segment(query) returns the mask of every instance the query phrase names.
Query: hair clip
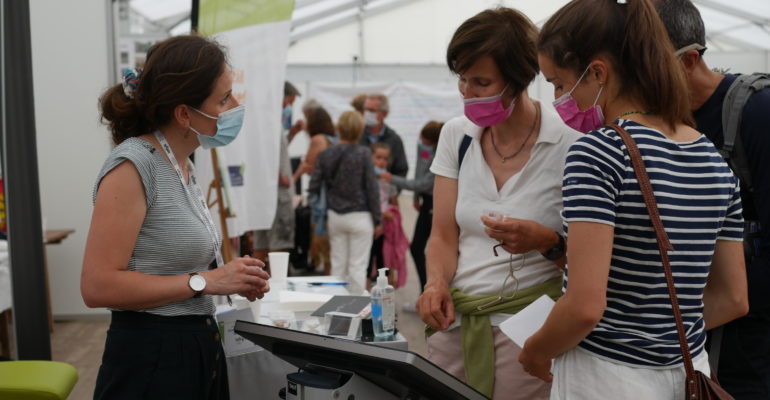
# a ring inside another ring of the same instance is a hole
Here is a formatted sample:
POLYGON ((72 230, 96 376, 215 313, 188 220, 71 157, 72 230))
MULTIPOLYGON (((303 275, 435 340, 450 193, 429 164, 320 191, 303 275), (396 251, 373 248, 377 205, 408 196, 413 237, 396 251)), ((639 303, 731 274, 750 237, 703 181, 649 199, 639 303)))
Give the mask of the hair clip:
POLYGON ((617 2, 617 4, 623 4, 623 5, 627 4, 627 0, 616 0, 617 2))
POLYGON ((123 76, 123 80, 122 85, 124 94, 130 99, 134 99, 134 95, 139 82, 139 77, 143 69, 139 68, 132 69, 130 68, 124 68, 122 72, 123 76))

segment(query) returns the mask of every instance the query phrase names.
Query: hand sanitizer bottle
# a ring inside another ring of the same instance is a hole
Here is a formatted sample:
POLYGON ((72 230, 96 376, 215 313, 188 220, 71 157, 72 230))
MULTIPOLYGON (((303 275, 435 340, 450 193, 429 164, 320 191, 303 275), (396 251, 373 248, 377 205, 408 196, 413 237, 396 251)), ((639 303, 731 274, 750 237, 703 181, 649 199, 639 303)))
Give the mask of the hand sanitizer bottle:
POLYGON ((373 324, 373 328, 375 336, 375 341, 386 341, 393 340, 393 336, 395 328, 394 287, 388 284, 388 279, 386 275, 387 268, 378 269, 379 274, 377 279, 376 286, 372 288, 371 301, 371 307, 373 324))

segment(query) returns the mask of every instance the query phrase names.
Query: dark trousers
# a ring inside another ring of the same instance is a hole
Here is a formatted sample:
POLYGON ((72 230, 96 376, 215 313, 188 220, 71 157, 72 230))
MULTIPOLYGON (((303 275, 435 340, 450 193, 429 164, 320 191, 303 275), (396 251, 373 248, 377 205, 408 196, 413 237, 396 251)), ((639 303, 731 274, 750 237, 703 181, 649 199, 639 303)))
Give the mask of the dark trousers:
POLYGON ((410 248, 410 252, 414 261, 415 265, 420 281, 420 290, 422 291, 427 281, 426 268, 426 256, 425 251, 427 243, 431 233, 433 208, 433 196, 423 195, 421 197, 422 201, 415 227, 410 248))
POLYGON ((225 358, 216 322, 212 316, 189 316, 167 317, 132 311, 113 311, 111 324, 107 336, 102 362, 97 378, 94 399, 196 399, 216 400, 230 399, 225 358))
POLYGON ((722 387, 737 400, 765 400, 770 399, 770 312, 753 313, 728 323, 724 327, 718 370, 718 379, 722 387))

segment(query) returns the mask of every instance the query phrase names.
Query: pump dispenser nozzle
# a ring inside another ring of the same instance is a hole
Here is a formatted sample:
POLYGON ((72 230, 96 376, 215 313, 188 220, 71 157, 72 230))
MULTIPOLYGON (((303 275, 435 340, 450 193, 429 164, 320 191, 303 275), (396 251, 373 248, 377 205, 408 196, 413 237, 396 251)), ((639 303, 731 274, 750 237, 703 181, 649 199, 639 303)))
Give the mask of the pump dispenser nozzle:
POLYGON ((388 279, 386 274, 389 269, 390 268, 382 268, 378 269, 378 276, 376 282, 376 286, 381 288, 385 288, 388 284, 388 279))

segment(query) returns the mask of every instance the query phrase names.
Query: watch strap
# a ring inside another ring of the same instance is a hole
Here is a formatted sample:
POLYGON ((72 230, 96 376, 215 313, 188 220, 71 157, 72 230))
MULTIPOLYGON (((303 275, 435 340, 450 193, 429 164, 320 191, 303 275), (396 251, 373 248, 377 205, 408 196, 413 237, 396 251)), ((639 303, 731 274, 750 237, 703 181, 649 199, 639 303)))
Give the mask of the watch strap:
POLYGON ((547 259, 553 261, 563 257, 565 252, 565 241, 564 237, 560 234, 556 232, 558 239, 558 243, 553 247, 541 254, 547 259))

